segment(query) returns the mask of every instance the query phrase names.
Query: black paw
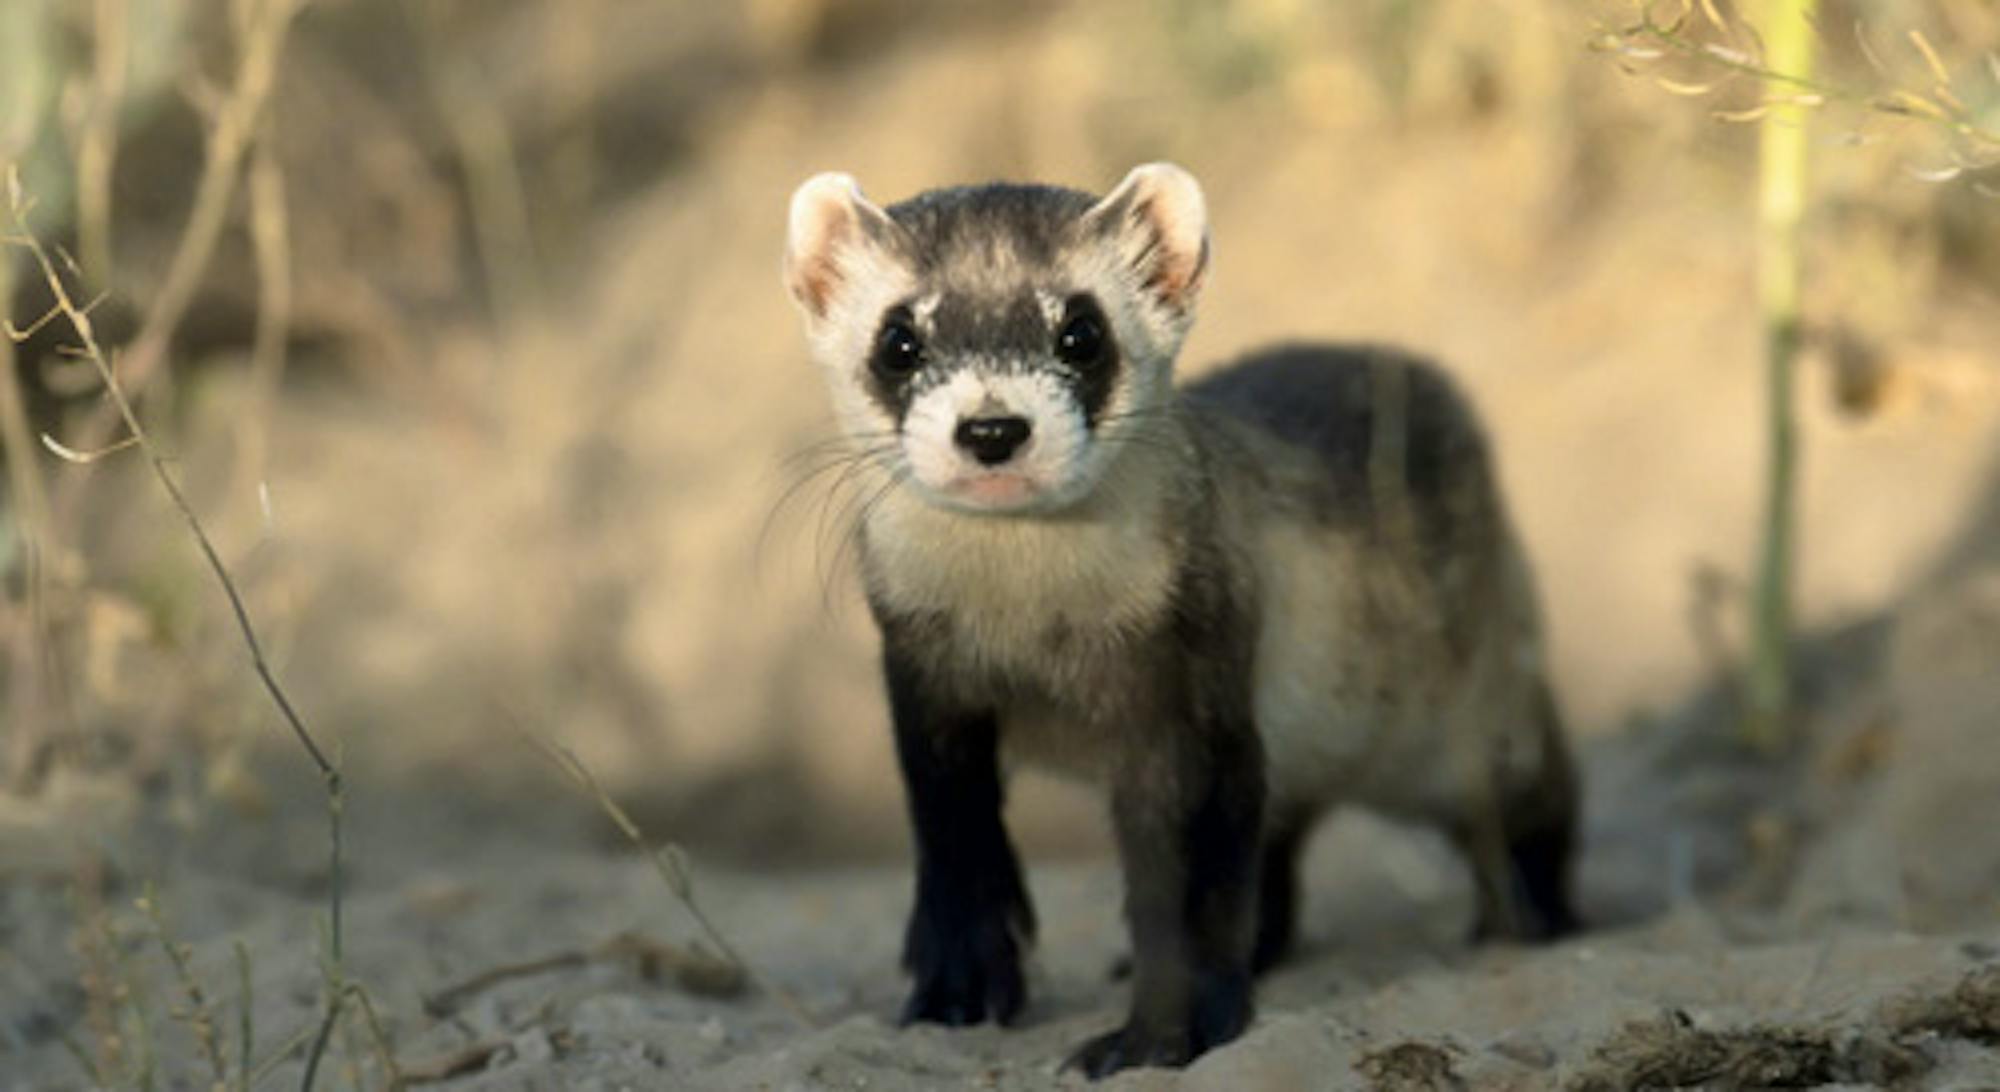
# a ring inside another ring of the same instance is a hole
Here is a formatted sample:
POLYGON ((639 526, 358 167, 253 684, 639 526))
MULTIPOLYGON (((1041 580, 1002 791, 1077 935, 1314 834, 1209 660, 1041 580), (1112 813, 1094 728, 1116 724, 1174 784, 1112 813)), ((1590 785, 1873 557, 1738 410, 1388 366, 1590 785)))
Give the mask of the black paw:
POLYGON ((1120 1029, 1089 1040, 1074 1050, 1061 1068, 1080 1071, 1093 1080, 1133 1067, 1184 1067, 1205 1052, 1239 1037, 1252 1018, 1247 979, 1230 976, 1213 981, 1198 995, 1183 1027, 1161 1028, 1135 1019, 1120 1029))
POLYGON ((1570 893, 1568 838, 1564 837, 1521 838, 1509 847, 1509 865, 1505 881, 1506 901, 1483 897, 1472 933, 1474 942, 1505 941, 1534 944, 1559 940, 1580 930, 1581 923, 1574 910, 1570 893))
POLYGON ((1199 1052, 1188 1034, 1147 1034, 1128 1026, 1086 1041, 1068 1057, 1061 1068, 1081 1072, 1095 1081, 1131 1067, 1185 1067, 1199 1052))
POLYGON ((1012 1023, 1025 1004, 1026 990, 1021 968, 1021 951, 1025 938, 1033 933, 1024 903, 1009 914, 985 915, 968 921, 950 922, 920 911, 912 918, 906 940, 904 963, 915 979, 914 988, 900 1016, 901 1024, 928 1022, 954 1026, 976 1025, 990 1019, 1003 1025, 1012 1023))

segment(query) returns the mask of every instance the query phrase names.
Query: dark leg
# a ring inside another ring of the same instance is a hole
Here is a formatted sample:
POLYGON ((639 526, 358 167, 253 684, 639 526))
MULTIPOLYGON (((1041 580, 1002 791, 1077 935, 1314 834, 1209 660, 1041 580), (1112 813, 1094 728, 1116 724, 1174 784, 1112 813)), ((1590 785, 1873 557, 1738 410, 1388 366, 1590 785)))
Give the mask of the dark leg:
POLYGON ((1571 902, 1569 876, 1573 853, 1573 815, 1538 828, 1525 831, 1512 838, 1508 847, 1510 859, 1529 921, 1528 939, 1546 940, 1555 939, 1576 931, 1580 924, 1571 902))
POLYGON ((1299 896, 1299 856, 1309 825, 1307 821, 1289 818, 1273 822, 1265 835, 1262 853, 1256 939, 1252 959, 1253 974, 1262 974, 1281 962, 1289 952, 1294 940, 1299 896))
POLYGON ((1551 940, 1576 931, 1581 923, 1574 910, 1571 888, 1579 805, 1579 785, 1575 767, 1552 695, 1544 684, 1538 698, 1542 760, 1541 776, 1528 799, 1516 801, 1510 811, 1508 856, 1529 921, 1531 939, 1551 940))
MULTIPOLYGON (((1294 943, 1299 896, 1299 855, 1310 825, 1306 821, 1288 819, 1268 822, 1261 853, 1255 941, 1252 958, 1252 975, 1262 975, 1285 959, 1294 943)), ((1132 959, 1129 954, 1116 958, 1107 975, 1115 981, 1130 978, 1132 971, 1132 959)))
POLYGON ((1194 729, 1194 738, 1149 740, 1144 753, 1130 756, 1113 785, 1113 817, 1127 886, 1127 912, 1134 944, 1133 1003, 1126 1026, 1082 1045, 1065 1064, 1096 1078, 1133 1066, 1183 1066, 1206 1050, 1237 1037, 1251 1019, 1251 959, 1264 777, 1261 743, 1246 723, 1221 730, 1215 724, 1194 729))
POLYGON ((1496 815, 1485 817, 1488 824, 1498 823, 1499 832, 1479 829, 1477 817, 1453 833, 1473 864, 1478 890, 1477 940, 1500 937, 1533 941, 1555 939, 1580 927, 1569 892, 1578 804, 1575 771, 1551 701, 1545 692, 1540 703, 1542 766, 1535 784, 1502 796, 1496 815))
POLYGON ((1001 821, 1002 795, 997 766, 997 722, 993 712, 954 708, 930 692, 915 667, 890 643, 884 657, 894 732, 914 829, 917 854, 917 896, 906 934, 903 962, 914 978, 914 989, 901 1015, 904 1023, 921 1021, 960 1026, 992 1019, 1005 1025, 1015 1018, 1026 1000, 1019 951, 1034 930, 1034 920, 1016 858, 1001 821))

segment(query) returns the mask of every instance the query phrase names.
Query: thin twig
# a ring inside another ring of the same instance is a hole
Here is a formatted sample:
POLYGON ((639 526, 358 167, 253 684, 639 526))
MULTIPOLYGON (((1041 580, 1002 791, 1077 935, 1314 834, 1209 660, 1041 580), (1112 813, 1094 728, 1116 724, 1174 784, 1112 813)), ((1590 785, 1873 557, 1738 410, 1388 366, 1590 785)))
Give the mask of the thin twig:
POLYGON ((645 854, 662 881, 724 958, 739 968, 760 991, 776 999, 803 1028, 816 1029, 820 1023, 794 994, 763 976, 739 953, 700 905, 682 851, 671 843, 659 847, 651 843, 628 813, 609 794, 595 776, 572 751, 517 724, 523 735, 581 791, 591 798, 630 842, 645 854))
POLYGON ((572 950, 540 958, 494 967, 423 997, 422 1005, 426 1013, 435 1019, 445 1019, 460 1008, 465 1000, 504 983, 556 971, 587 966, 593 958, 592 951, 572 950))
MULTIPOLYGON (((291 24, 306 0, 265 0, 245 33, 239 63, 230 92, 219 101, 208 136, 204 161, 188 219, 161 286, 123 360, 127 392, 136 396, 152 381, 201 283, 228 223, 244 161, 275 83, 291 24)), ((124 408, 116 407, 94 414, 82 426, 77 446, 86 449, 100 447, 124 408)), ((66 516, 74 510, 76 485, 58 508, 66 516)))
POLYGON ((87 465, 131 448, 137 445, 137 439, 129 436, 94 451, 76 451, 64 445, 48 433, 42 433, 40 437, 42 445, 51 453, 67 462, 79 465, 87 465))
MULTIPOLYGON (((2 757, 5 785, 20 793, 35 787, 50 740, 42 672, 51 648, 44 604, 44 560, 51 536, 48 502, 33 446, 32 431, 20 382, 13 336, 0 337, 0 448, 6 458, 13 532, 22 546, 23 592, 18 604, 20 620, 11 627, 10 670, 13 681, 8 698, 11 728, 2 757)), ((0 260, 0 300, 12 299, 13 264, 0 260)))
MULTIPOLYGON (((1641 4, 1638 23, 1599 32, 1592 45, 1600 51, 1632 61, 1654 61, 1667 53, 1723 74, 1723 78, 1707 84, 1688 84, 1656 77, 1665 89, 1678 94, 1707 94, 1737 76, 1751 78, 1766 86, 1789 88, 1795 93, 1777 100, 1779 105, 1817 106, 1836 101, 1885 115, 1933 121, 1972 145, 1982 155, 2000 155, 2000 130, 1970 109, 1953 91, 1940 59, 1923 35, 1912 32, 1911 43, 1934 81, 1928 95, 1900 87, 1871 90, 1788 71, 1765 60, 1761 46, 1746 49, 1735 43, 1732 29, 1748 33, 1748 23, 1724 24, 1723 32, 1733 40, 1725 45, 1691 36, 1686 32, 1687 11, 1665 24, 1657 20, 1650 4, 1641 4)), ((1894 79, 1872 48, 1863 29, 1857 26, 1856 38, 1865 61, 1885 81, 1894 79)), ((1760 120, 1761 111, 1742 111, 1723 120, 1760 120)), ((1994 164, 1979 162, 1967 165, 1976 169, 1994 164)))
POLYGON ((227 1067, 224 1061, 213 1008, 206 991, 193 971, 186 946, 172 940, 154 894, 149 885, 137 902, 137 906, 150 923, 154 940, 167 957, 189 1007, 185 1016, 203 1056, 211 1068, 217 1089, 227 1085, 227 1067))
POLYGON ((25 240, 22 244, 36 261, 60 309, 80 339, 87 359, 96 367, 108 395, 133 440, 145 454, 157 478, 187 525, 228 600, 240 633, 252 657, 254 667, 268 693, 329 786, 338 786, 339 774, 302 721, 269 666, 243 600, 227 568, 181 490, 166 461, 141 424, 121 382, 100 345, 90 315, 75 302, 46 249, 22 217, 21 208, 10 209, 25 240))
POLYGON ((239 1049, 238 1092, 249 1092, 252 1084, 254 1045, 254 1018, 252 962, 248 947, 239 939, 232 943, 239 978, 239 1049))
POLYGON ((471 1044, 441 1057, 408 1065, 401 1070, 404 1086, 439 1083, 483 1069, 490 1063, 494 1056, 511 1044, 512 1039, 494 1038, 471 1044))
POLYGON ((297 1052, 313 1038, 317 1030, 317 1025, 306 1025, 297 1031, 262 1062, 252 1069, 246 1085, 253 1088, 260 1083, 278 1066, 297 1052))
MULTIPOLYGON (((231 574, 179 486, 165 458, 144 429, 111 362, 102 349, 89 313, 77 304, 51 256, 27 222, 17 175, 9 174, 10 211, 26 248, 38 265, 53 296, 80 341, 84 356, 93 364, 120 419, 146 457, 156 477, 188 527, 230 605, 237 627, 264 688, 322 777, 327 798, 330 830, 330 959, 337 978, 342 959, 342 822, 345 795, 340 770, 327 756, 301 718, 267 660, 247 608, 231 574)), ((342 995, 337 990, 328 992, 325 1031, 309 1063, 303 1088, 310 1090, 319 1052, 339 1015, 342 995)))
MULTIPOLYGON (((314 1085, 320 1063, 341 1015, 347 991, 343 966, 341 902, 337 895, 331 902, 331 913, 326 940, 326 958, 322 969, 325 982, 326 1006, 321 1025, 308 1054, 300 1092, 310 1092, 314 1085)), ((342 885, 342 816, 345 795, 338 789, 337 782, 328 799, 331 833, 331 888, 338 894, 342 885)))
POLYGON ((77 144, 77 223, 86 280, 98 286, 109 282, 112 265, 112 185, 118 149, 120 116, 129 64, 130 0, 95 0, 93 11, 94 34, 90 90, 77 144))
POLYGON ((635 960, 641 977, 651 982, 669 974, 690 993, 714 997, 730 997, 739 994, 747 981, 742 965, 702 950, 665 943, 637 933, 627 932, 589 948, 564 951, 535 959, 493 967, 423 997, 423 1009, 434 1019, 446 1019, 473 997, 502 984, 543 974, 587 966, 595 962, 635 960))
POLYGON ((378 1064, 382 1070, 385 1086, 393 1092, 405 1087, 407 1083, 395 1058, 393 1049, 370 995, 358 983, 349 983, 346 990, 359 1005, 370 1044, 377 1057, 378 1064))
POLYGON ((312 1038, 301 1083, 302 1092, 307 1092, 314 1087, 320 1066, 341 1013, 344 993, 337 991, 329 991, 329 1001, 320 1023, 312 1038))
POLYGON ((284 175, 274 147, 272 117, 267 115, 252 153, 249 171, 250 222, 258 290, 248 389, 248 409, 242 416, 237 496, 247 492, 246 484, 264 480, 271 417, 287 363, 287 347, 293 315, 292 248, 284 175))

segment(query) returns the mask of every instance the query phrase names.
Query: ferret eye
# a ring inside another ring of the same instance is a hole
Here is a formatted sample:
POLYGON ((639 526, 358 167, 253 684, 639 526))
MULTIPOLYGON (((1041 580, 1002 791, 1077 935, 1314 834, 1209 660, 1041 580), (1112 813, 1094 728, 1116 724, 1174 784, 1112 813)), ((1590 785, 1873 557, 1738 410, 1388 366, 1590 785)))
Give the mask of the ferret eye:
POLYGON ((878 372, 891 377, 906 377, 921 368, 924 362, 924 349, 919 335, 905 322, 889 321, 879 335, 871 363, 878 372))
POLYGON ((1063 324, 1056 339, 1055 354, 1061 361, 1072 366, 1083 367, 1100 362, 1105 354, 1106 342, 1105 328, 1102 320, 1096 313, 1085 311, 1072 314, 1063 324))

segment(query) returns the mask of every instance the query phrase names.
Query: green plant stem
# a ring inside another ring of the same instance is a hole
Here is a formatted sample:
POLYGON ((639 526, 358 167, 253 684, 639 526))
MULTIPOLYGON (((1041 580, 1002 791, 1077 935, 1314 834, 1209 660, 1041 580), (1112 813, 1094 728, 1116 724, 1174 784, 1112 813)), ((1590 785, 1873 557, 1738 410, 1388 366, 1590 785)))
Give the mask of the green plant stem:
MULTIPOLYGON (((1767 440, 1764 508, 1752 595, 1752 643, 1745 690, 1744 736, 1752 745, 1767 751, 1780 750, 1789 739, 1793 692, 1790 656, 1794 562, 1797 447, 1793 406, 1793 377, 1800 343, 1801 229, 1808 182, 1809 110, 1800 103, 1779 103, 1761 121, 1758 220, 1758 292, 1764 332, 1767 411, 1767 440)), ((1817 0, 1767 0, 1765 26, 1769 67, 1799 82, 1811 79, 1814 47, 1813 22, 1817 0)))

